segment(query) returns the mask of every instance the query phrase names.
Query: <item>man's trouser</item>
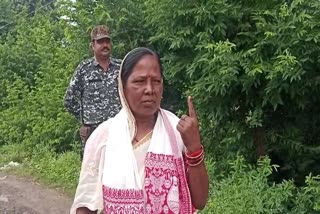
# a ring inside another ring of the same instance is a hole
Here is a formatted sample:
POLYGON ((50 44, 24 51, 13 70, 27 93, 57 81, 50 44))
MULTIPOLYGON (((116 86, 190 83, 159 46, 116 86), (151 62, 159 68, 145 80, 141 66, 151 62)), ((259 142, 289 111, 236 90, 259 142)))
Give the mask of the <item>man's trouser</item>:
POLYGON ((82 124, 79 131, 80 136, 81 140, 81 151, 80 156, 82 161, 83 157, 84 149, 85 148, 86 142, 89 137, 96 128, 98 125, 95 124, 93 125, 82 124))

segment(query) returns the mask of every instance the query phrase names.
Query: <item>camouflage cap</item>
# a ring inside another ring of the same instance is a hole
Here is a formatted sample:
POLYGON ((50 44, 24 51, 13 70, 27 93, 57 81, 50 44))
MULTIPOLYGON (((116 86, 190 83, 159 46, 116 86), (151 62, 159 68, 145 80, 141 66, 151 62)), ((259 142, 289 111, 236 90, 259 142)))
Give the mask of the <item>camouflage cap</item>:
POLYGON ((111 35, 110 31, 108 27, 104 25, 99 25, 95 27, 94 27, 91 32, 91 38, 92 42, 94 40, 98 40, 103 38, 107 38, 111 39, 111 35))

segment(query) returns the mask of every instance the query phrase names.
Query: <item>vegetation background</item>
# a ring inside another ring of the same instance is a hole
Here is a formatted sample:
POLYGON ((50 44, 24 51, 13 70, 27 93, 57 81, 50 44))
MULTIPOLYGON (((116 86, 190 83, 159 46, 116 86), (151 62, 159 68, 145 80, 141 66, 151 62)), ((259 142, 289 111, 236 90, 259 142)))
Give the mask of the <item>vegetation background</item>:
POLYGON ((0 166, 12 160, 23 164, 23 169, 46 182, 63 188, 72 194, 76 186, 80 168, 78 127, 79 123, 63 108, 63 97, 71 76, 79 61, 90 56, 89 35, 92 25, 107 24, 113 30, 114 57, 121 58, 131 49, 138 46, 146 46, 156 49, 161 55, 165 72, 165 92, 164 107, 178 114, 186 111, 186 96, 191 94, 194 98, 201 124, 201 133, 207 156, 207 165, 210 177, 210 197, 206 208, 201 213, 227 214, 284 213, 320 213, 320 28, 320 0, 315 0, 113 0, 0 0, 0 166))

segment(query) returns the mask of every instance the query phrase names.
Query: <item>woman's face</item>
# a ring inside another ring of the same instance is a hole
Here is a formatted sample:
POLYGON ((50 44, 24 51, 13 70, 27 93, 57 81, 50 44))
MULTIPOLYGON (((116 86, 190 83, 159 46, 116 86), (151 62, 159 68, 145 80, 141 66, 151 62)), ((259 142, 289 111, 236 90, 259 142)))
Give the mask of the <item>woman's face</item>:
POLYGON ((145 55, 138 61, 124 86, 124 93, 127 101, 131 110, 135 117, 141 117, 143 118, 153 116, 157 111, 159 109, 163 91, 163 83, 160 68, 160 66, 156 57, 152 55, 145 55))

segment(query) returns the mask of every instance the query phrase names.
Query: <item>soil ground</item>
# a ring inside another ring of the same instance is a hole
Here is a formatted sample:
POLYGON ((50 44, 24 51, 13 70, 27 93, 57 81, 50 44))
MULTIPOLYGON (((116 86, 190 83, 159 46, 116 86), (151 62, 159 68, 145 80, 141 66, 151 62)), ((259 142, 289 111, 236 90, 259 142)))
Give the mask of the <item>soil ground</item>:
POLYGON ((56 189, 47 187, 38 183, 34 180, 30 178, 17 176, 0 171, 0 214, 68 214, 72 203, 72 199, 65 194, 62 193, 56 189))

